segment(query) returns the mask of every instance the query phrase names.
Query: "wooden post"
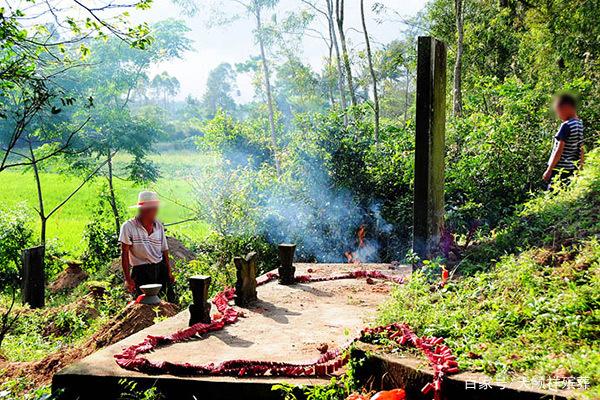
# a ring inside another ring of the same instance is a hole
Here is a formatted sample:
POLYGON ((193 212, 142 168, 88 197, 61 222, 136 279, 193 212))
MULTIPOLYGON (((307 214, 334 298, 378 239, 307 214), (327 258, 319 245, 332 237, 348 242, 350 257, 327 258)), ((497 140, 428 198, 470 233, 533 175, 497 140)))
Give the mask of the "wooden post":
POLYGON ((252 252, 243 257, 235 257, 234 261, 236 268, 237 281, 236 282, 236 291, 235 304, 239 306, 244 307, 257 300, 257 285, 256 276, 257 272, 256 261, 257 252, 252 252))
POLYGON ((293 265, 294 256, 296 245, 294 244, 280 244, 278 247, 279 250, 280 266, 278 269, 279 276, 279 280, 280 284, 287 285, 295 284, 295 268, 293 265))
POLYGON ((189 278, 189 283, 193 298, 193 304, 189 305, 190 316, 189 325, 191 326, 197 323, 203 323, 207 324, 211 322, 210 312, 211 308, 211 304, 208 302, 209 294, 209 289, 211 281, 211 277, 209 276, 196 275, 189 278))
POLYGON ((413 250, 422 258, 430 258, 438 252, 440 239, 443 228, 444 212, 444 170, 446 87, 446 47, 444 43, 428 36, 418 37, 418 47, 416 101, 416 124, 413 223, 413 250))
POLYGON ((26 249, 22 253, 23 268, 22 293, 22 301, 27 304, 32 308, 42 308, 45 304, 45 280, 44 265, 45 245, 26 249))

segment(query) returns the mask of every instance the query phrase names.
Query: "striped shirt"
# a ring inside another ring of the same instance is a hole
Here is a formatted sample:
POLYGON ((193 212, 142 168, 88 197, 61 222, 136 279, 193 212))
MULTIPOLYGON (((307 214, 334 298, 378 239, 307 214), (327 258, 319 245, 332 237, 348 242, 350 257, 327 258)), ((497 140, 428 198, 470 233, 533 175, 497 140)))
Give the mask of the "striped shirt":
MULTIPOLYGON (((561 140, 565 142, 564 149, 561 157, 555 168, 560 169, 574 170, 577 166, 581 155, 581 148, 583 144, 583 125, 580 119, 576 118, 572 118, 562 123, 555 137, 552 155, 555 152, 561 140)), ((549 160, 549 165, 552 160, 549 160)))
POLYGON ((163 258, 162 252, 168 250, 167 242, 163 225, 159 221, 155 221, 152 234, 149 235, 145 228, 136 217, 127 221, 122 225, 119 240, 122 243, 131 246, 129 253, 130 265, 135 266, 146 264, 153 264, 161 262, 163 258))

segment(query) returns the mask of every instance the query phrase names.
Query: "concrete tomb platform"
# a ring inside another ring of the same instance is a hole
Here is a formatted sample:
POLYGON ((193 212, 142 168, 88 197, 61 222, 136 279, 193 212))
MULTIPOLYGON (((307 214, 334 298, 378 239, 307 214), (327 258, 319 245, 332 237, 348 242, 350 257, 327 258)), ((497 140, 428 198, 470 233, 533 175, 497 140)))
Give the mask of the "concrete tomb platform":
MULTIPOLYGON (((376 279, 370 285, 366 279, 346 279, 285 286, 273 281, 258 288, 258 300, 248 308, 237 308, 245 314, 237 323, 227 326, 222 330, 191 341, 166 346, 146 355, 151 360, 206 364, 238 359, 271 361, 302 362, 316 360, 325 344, 331 349, 343 346, 358 335, 361 329, 374 320, 378 306, 388 299, 390 290, 396 284, 376 279)), ((118 398, 123 389, 119 381, 125 379, 136 382, 139 388, 155 386, 168 398, 187 399, 277 399, 282 395, 270 390, 273 384, 284 382, 299 385, 327 384, 330 380, 322 378, 253 377, 201 376, 187 377, 168 375, 151 375, 121 369, 112 357, 126 347, 139 343, 148 335, 164 335, 188 327, 189 313, 187 309, 174 317, 152 326, 117 343, 99 351, 65 368, 54 376, 52 386, 55 393, 62 392, 61 399, 107 399, 118 398)), ((388 264, 296 264, 296 276, 310 273, 314 276, 323 276, 360 269, 379 270, 391 275, 403 276, 410 274, 410 267, 396 267, 393 271, 388 264)))

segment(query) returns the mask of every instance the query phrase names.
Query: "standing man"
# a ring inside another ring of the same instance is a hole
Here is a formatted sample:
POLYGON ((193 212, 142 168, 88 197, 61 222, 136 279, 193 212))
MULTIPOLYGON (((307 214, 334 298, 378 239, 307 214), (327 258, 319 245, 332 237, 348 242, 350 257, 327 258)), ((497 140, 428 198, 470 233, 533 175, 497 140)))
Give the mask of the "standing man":
POLYGON ((575 97, 569 94, 562 94, 556 97, 554 104, 554 111, 562 123, 554 139, 554 146, 545 172, 542 178, 549 184, 548 188, 557 181, 567 182, 571 177, 577 168, 582 168, 584 160, 583 137, 583 125, 577 114, 576 101, 575 97))
POLYGON ((174 280, 170 266, 168 247, 164 227, 157 219, 160 202, 157 193, 149 191, 141 191, 138 196, 138 203, 131 208, 138 208, 137 216, 125 222, 121 228, 119 240, 122 248, 122 265, 126 286, 129 291, 141 296, 140 286, 148 284, 162 284, 161 292, 162 298, 166 294, 167 300, 172 303, 176 301, 172 284, 174 280))

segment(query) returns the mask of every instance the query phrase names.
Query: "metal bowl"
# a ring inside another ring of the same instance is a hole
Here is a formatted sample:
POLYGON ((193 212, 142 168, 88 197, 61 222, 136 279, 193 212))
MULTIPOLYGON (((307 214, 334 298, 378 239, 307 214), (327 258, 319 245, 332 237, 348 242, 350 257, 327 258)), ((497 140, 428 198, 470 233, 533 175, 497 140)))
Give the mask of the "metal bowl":
POLYGON ((146 284, 148 285, 144 285, 140 286, 140 290, 147 296, 155 296, 159 294, 161 287, 162 289, 162 284, 146 284))

